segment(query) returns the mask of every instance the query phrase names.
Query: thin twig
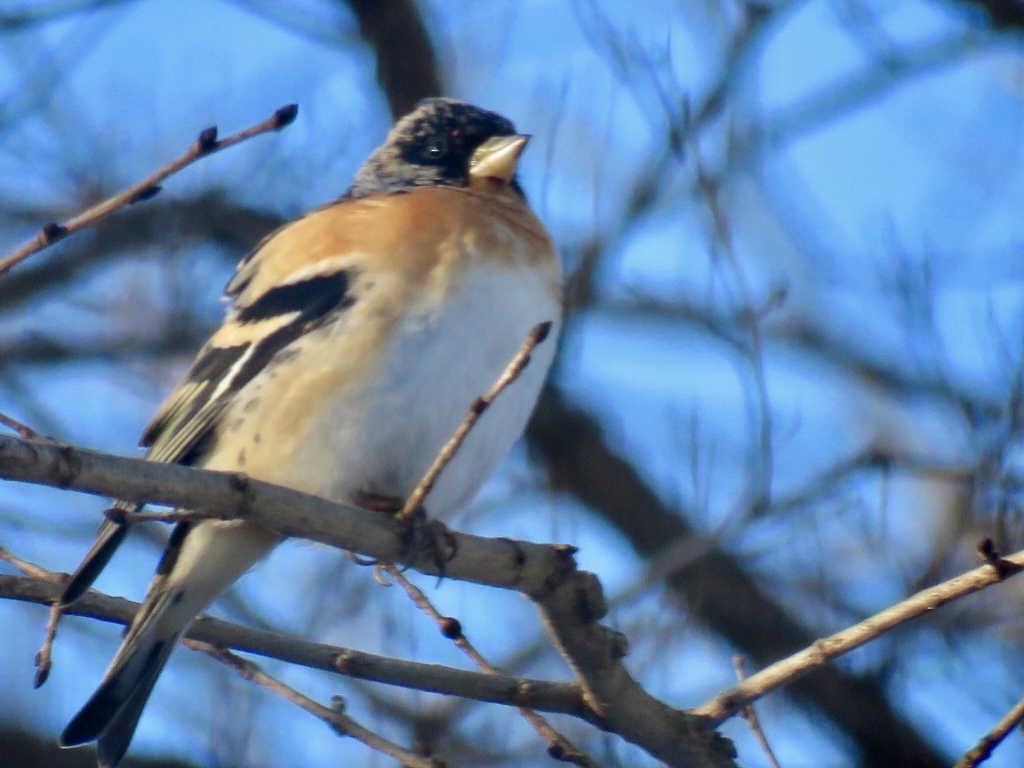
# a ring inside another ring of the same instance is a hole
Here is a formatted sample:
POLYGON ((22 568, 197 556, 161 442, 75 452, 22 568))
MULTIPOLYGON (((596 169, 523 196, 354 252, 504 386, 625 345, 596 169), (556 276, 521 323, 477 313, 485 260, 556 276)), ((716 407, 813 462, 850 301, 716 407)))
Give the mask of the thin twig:
MULTIPOLYGON (((781 768, 779 763, 769 743, 760 723, 753 704, 747 704, 740 713, 746 721, 754 736, 762 748, 772 768, 781 768)), ((746 677, 744 659, 741 654, 735 654, 732 658, 733 664, 738 679, 741 683, 746 677)))
POLYGON ((901 624, 926 614, 947 603, 1005 580, 1024 570, 1024 549, 1004 558, 982 544, 982 554, 987 564, 925 590, 846 629, 823 639, 751 676, 738 685, 721 693, 694 710, 690 710, 690 714, 709 717, 716 725, 738 713, 746 705, 776 689, 874 639, 901 624))
POLYGON ((34 688, 39 688, 47 681, 52 667, 52 651, 60 619, 63 614, 61 603, 57 600, 51 603, 46 627, 43 642, 35 657, 36 672, 33 684, 34 688))
POLYGON ((534 326, 518 351, 488 392, 474 401, 462 423, 438 454, 433 463, 421 481, 407 499, 402 509, 395 517, 400 522, 407 522, 411 521, 436 483, 442 471, 452 460, 468 435, 484 412, 505 389, 516 380, 525 368, 534 349, 545 340, 552 326, 552 321, 545 321, 534 326))
POLYGON ((27 425, 1 412, 0 413, 0 424, 14 431, 23 438, 29 440, 42 440, 46 439, 45 437, 27 425))
MULTIPOLYGON (((515 355, 509 362, 488 392, 474 401, 462 422, 448 441, 439 452, 431 466, 395 517, 401 523, 408 523, 414 518, 443 471, 454 458, 469 434, 485 411, 524 370, 534 349, 547 338, 553 323, 546 321, 534 326, 515 355)), ((401 585, 416 605, 437 623, 443 635, 450 640, 487 674, 495 675, 500 673, 475 647, 462 632, 461 624, 456 618, 443 616, 433 605, 426 595, 406 578, 399 568, 390 563, 381 563, 379 567, 401 585)), ((557 760, 591 768, 600 766, 550 725, 545 718, 529 708, 517 706, 517 711, 547 742, 549 755, 557 760)))
POLYGON ((56 574, 36 564, 26 560, 16 555, 0 545, 0 561, 8 562, 20 571, 28 576, 49 581, 57 578, 56 574))
MULTIPOLYGON (((52 649, 61 615, 59 600, 54 599, 51 604, 43 642, 35 657, 36 674, 34 680, 34 687, 38 688, 45 683, 52 667, 52 649)), ((20 571, 33 578, 57 582, 62 582, 60 576, 36 564, 19 557, 0 546, 0 560, 8 562, 20 571)))
POLYGON ((753 382, 756 402, 755 449, 750 454, 750 478, 743 490, 740 512, 742 517, 756 517, 768 509, 771 503, 774 468, 773 434, 774 424, 772 405, 768 391, 762 322, 765 311, 776 307, 781 298, 772 298, 767 301, 765 310, 756 310, 752 288, 736 254, 732 229, 720 199, 720 186, 707 177, 698 143, 694 142, 691 152, 697 187, 701 194, 711 219, 714 235, 732 279, 730 301, 736 304, 732 314, 743 320, 744 342, 741 347, 741 354, 748 366, 753 382))
POLYGON ((424 757, 386 739, 360 725, 342 711, 342 707, 326 707, 263 671, 258 665, 233 653, 210 644, 192 640, 184 640, 186 645, 219 660, 234 669, 241 676, 277 694, 324 721, 341 735, 351 737, 371 748, 398 760, 403 767, 414 768, 443 768, 446 764, 437 757, 424 757))
MULTIPOLYGON (((423 592, 410 581, 397 566, 382 563, 381 568, 392 578, 400 584, 416 605, 436 622, 443 636, 449 639, 488 675, 496 675, 501 673, 475 647, 463 633, 461 623, 455 618, 442 615, 423 592)), ((589 768, 600 768, 599 764, 572 744, 569 740, 550 725, 545 718, 536 712, 525 707, 517 706, 517 712, 548 742, 548 753, 553 759, 589 768)))
POLYGON ((161 182, 199 159, 210 155, 261 134, 280 130, 294 121, 299 108, 294 103, 277 109, 270 117, 250 127, 218 141, 216 127, 210 127, 201 131, 188 150, 141 181, 112 196, 63 223, 53 222, 46 223, 33 238, 0 259, 0 276, 30 256, 74 233, 94 224, 121 208, 149 199, 159 193, 161 182))
POLYGON ((128 513, 115 507, 111 507, 104 511, 104 516, 116 522, 129 522, 133 524, 147 522, 175 523, 186 522, 197 522, 203 520, 226 520, 231 519, 231 515, 213 515, 194 510, 177 509, 162 511, 150 510, 128 513))
POLYGON ((1021 725, 1024 720, 1024 699, 1022 699, 999 721, 993 729, 979 740, 976 745, 966 752, 955 765, 954 768, 974 768, 989 758, 994 750, 1009 734, 1013 729, 1021 725))

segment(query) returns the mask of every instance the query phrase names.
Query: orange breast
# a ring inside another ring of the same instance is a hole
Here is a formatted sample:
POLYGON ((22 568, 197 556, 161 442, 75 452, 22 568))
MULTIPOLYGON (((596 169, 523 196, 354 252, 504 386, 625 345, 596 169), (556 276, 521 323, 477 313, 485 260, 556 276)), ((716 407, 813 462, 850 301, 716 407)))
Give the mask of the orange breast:
POLYGON ((247 282, 238 299, 238 305, 248 305, 270 288, 300 271, 316 272, 330 268, 335 260, 359 267, 404 272, 409 280, 422 280, 438 266, 459 269, 451 262, 480 255, 550 272, 553 289, 558 289, 559 267, 553 245, 542 224, 520 198, 509 192, 497 193, 451 188, 423 188, 404 193, 383 194, 335 204, 318 210, 277 231, 240 269, 239 278, 247 282))

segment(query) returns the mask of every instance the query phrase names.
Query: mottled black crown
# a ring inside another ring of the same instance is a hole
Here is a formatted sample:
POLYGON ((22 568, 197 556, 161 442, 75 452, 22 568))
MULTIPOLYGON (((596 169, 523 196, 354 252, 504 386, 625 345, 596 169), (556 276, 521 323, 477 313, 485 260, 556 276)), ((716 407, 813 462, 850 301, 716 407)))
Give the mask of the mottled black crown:
MULTIPOLYGON (((347 195, 353 198, 383 191, 395 191, 426 186, 467 186, 469 182, 469 164, 474 151, 485 141, 493 137, 515 135, 516 131, 512 122, 496 113, 484 110, 467 103, 445 98, 431 98, 420 102, 414 110, 399 121, 389 134, 384 144, 374 151, 359 171, 347 195)), ((510 185, 521 193, 517 180, 510 185)))

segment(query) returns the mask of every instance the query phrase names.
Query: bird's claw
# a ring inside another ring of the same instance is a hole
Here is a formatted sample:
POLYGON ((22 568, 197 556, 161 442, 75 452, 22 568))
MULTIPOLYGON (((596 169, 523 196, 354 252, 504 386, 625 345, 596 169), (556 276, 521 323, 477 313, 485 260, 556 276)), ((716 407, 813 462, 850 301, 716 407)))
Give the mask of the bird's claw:
POLYGON ((438 520, 429 518, 421 506, 407 519, 402 521, 400 533, 403 549, 403 560, 407 566, 428 558, 436 570, 439 579, 444 579, 446 566, 457 555, 457 543, 454 536, 444 523, 438 520))

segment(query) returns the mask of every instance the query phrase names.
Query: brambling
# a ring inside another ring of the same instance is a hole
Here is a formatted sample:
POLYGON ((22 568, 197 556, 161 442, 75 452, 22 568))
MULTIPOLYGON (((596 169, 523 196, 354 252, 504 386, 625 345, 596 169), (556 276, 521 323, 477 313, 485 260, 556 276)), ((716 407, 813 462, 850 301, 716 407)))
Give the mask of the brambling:
MULTIPOLYGON (((235 472, 343 502, 409 496, 477 397, 488 389, 538 322, 560 320, 561 268, 549 234, 528 206, 515 174, 526 141, 505 117, 450 99, 429 99, 401 120, 362 166, 347 194, 277 230, 241 261, 225 292, 230 305, 225 321, 202 348, 183 381, 158 411, 140 439, 149 459, 235 472)), ((98 739, 99 766, 113 768, 124 756, 148 696, 173 647, 196 616, 281 540, 276 533, 248 522, 211 520, 179 523, 171 535, 145 599, 97 690, 64 730, 60 743, 67 747, 98 739)), ((555 345, 549 341, 534 352, 532 362, 483 416, 427 498, 424 507, 433 516, 446 516, 470 499, 524 429, 551 361, 555 345)), ((124 538, 130 523, 123 517, 105 520, 94 544, 66 588, 62 601, 69 605, 88 588, 124 538)), ((126 514, 139 507, 119 502, 126 514)))

